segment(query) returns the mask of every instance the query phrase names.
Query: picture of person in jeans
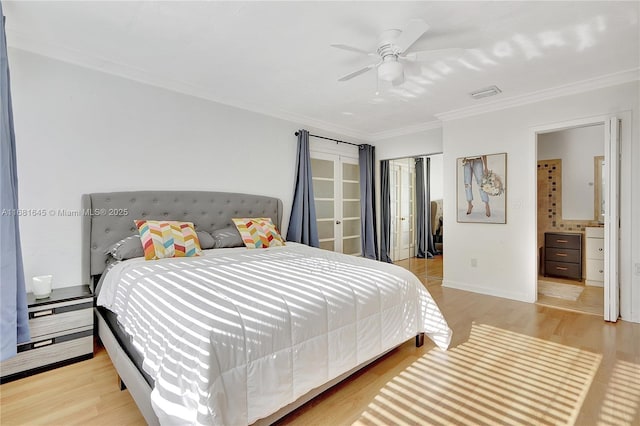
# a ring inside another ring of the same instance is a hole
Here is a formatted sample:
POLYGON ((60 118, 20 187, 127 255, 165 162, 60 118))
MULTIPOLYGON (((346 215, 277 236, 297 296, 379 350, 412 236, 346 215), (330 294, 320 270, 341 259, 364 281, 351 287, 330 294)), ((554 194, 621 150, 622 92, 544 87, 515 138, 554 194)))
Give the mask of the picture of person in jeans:
POLYGON ((486 176, 489 171, 487 164, 487 158, 486 154, 481 156, 464 158, 462 162, 464 175, 464 183, 466 198, 468 205, 466 214, 469 215, 473 208, 473 194, 472 177, 475 177, 481 199, 485 204, 485 213, 487 217, 491 216, 488 194, 482 190, 482 179, 486 176))

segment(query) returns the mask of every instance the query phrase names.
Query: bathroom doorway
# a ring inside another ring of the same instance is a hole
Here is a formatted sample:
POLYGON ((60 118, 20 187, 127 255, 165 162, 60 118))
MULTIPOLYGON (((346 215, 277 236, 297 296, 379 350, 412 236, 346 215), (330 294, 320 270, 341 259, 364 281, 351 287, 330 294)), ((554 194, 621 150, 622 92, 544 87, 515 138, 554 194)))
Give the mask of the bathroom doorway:
POLYGON ((536 135, 537 175, 537 304, 605 316, 606 320, 615 321, 618 315, 617 242, 617 227, 610 227, 611 218, 618 216, 618 199, 617 195, 618 173, 617 164, 607 164, 608 158, 617 158, 617 134, 618 120, 606 118, 538 131, 536 135))

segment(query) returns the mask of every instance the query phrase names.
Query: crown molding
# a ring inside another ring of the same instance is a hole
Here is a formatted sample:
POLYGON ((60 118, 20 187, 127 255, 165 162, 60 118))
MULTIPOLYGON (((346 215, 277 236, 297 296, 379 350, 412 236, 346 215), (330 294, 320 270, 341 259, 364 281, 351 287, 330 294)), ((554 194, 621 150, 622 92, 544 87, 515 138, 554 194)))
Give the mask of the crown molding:
POLYGON ((495 101, 476 106, 468 107, 437 114, 434 115, 440 120, 445 121, 458 119, 529 104, 561 97, 590 91, 640 80, 640 67, 633 69, 622 71, 568 84, 495 101))
POLYGON ((300 114, 297 114, 267 106, 232 100, 218 96, 206 88, 182 81, 159 76, 138 68, 119 63, 103 57, 92 55, 52 43, 37 41, 25 34, 11 29, 6 29, 7 35, 8 47, 61 61, 85 68, 175 92, 224 105, 295 123, 302 126, 307 126, 364 141, 368 140, 369 134, 346 127, 340 126, 300 114))
POLYGON ((367 135, 368 140, 373 141, 378 141, 391 138, 405 135, 409 134, 413 134, 425 131, 441 128, 443 123, 440 121, 431 121, 423 123, 390 130, 373 133, 367 135))

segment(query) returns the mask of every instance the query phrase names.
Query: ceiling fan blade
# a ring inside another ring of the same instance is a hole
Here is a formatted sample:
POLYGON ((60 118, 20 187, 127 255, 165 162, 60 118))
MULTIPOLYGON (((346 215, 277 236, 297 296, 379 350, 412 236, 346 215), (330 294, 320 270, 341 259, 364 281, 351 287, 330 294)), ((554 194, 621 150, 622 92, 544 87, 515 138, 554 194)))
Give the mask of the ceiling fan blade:
POLYGON ((412 19, 402 31, 394 43, 399 49, 398 53, 403 53, 409 49, 428 29, 430 27, 421 19, 412 19))
POLYGON ((339 49, 348 51, 362 54, 372 56, 378 55, 376 53, 368 52, 362 49, 356 47, 348 46, 350 45, 338 44, 330 44, 330 46, 339 49))
POLYGON ((346 81, 351 79, 368 71, 378 66, 379 64, 380 63, 376 64, 371 64, 363 68, 351 73, 345 75, 338 79, 338 81, 346 81))
POLYGON ((399 56, 400 59, 404 59, 408 61, 419 61, 432 59, 439 56, 450 55, 461 55, 465 53, 465 49, 461 48, 447 48, 445 49, 435 49, 411 52, 399 56))

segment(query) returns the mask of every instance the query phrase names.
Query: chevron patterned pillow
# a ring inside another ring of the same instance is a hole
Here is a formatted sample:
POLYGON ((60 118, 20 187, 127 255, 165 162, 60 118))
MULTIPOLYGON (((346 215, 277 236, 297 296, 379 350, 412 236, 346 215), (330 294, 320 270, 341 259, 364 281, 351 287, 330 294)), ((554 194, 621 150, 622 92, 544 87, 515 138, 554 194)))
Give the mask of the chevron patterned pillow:
POLYGON ((265 248, 285 245, 284 241, 277 229, 270 218, 232 218, 233 221, 241 236, 244 243, 247 248, 265 248))
POLYGON ((184 257, 199 256, 202 252, 197 234, 192 223, 188 222, 168 221, 142 220, 134 220, 139 232, 146 260, 152 260, 175 257, 184 257))

